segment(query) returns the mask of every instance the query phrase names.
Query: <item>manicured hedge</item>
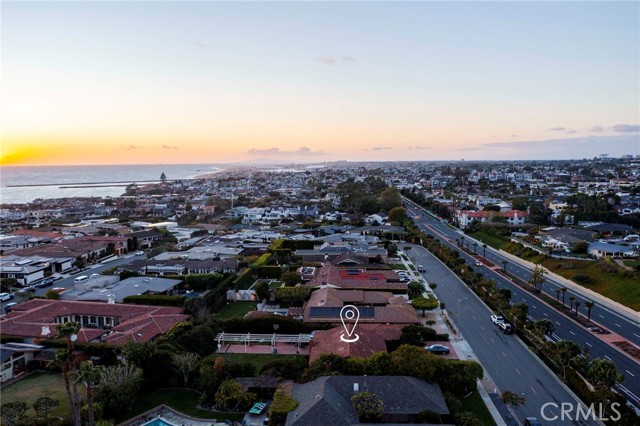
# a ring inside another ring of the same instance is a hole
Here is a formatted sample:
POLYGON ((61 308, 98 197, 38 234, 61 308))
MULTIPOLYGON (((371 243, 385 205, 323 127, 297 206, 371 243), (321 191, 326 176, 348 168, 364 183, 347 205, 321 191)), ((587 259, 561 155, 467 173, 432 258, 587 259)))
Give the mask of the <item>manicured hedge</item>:
POLYGON ((272 278, 276 279, 280 277, 282 270, 280 266, 275 265, 273 266, 260 266, 256 268, 256 272, 259 278, 272 278))
POLYGON ((254 281, 253 272, 251 268, 247 268, 241 273, 236 278, 233 283, 233 287, 238 290, 243 289, 248 289, 252 285, 254 281))

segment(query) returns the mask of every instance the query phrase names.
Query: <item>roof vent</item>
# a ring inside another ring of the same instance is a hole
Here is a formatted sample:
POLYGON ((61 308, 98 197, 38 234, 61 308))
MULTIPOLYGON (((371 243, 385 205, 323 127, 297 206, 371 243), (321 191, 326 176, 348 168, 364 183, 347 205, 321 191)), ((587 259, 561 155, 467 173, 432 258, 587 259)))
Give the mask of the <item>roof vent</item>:
POLYGON ((355 392, 359 392, 359 383, 353 383, 353 391, 355 392))

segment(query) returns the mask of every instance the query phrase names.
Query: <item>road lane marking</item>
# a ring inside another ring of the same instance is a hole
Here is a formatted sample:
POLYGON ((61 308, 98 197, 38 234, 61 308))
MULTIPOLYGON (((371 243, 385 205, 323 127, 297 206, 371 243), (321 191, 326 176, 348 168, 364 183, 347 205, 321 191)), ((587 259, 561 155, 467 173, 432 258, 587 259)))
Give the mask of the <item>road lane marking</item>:
POLYGON ((561 325, 561 323, 557 321, 554 321, 559 325, 561 325))
POLYGON ((576 335, 573 331, 569 330, 570 333, 575 336, 576 335))
POLYGON ((598 315, 599 317, 604 318, 605 318, 603 315, 599 314, 598 315))
POLYGON ((536 309, 538 308, 534 305, 531 305, 532 308, 536 309))
POLYGON ((612 360, 609 356, 605 355, 604 356, 604 357, 611 361, 612 360))
POLYGON ((507 356, 503 350, 502 352, 501 352, 504 357, 506 358, 507 356))
POLYGON ((514 367, 516 372, 520 375, 521 375, 521 373, 517 367, 514 367))
POLYGON ((618 323, 614 323, 616 326, 621 328, 622 326, 619 324, 618 323))
POLYGON ((548 317, 548 314, 547 313, 543 313, 543 315, 548 317))
POLYGON ((592 347, 592 345, 590 343, 586 342, 585 343, 586 345, 590 347, 592 347))
POLYGON ((640 335, 639 335, 635 333, 633 333, 634 335, 640 338, 640 335))
POLYGON ((475 319, 477 318, 473 315, 472 314, 472 319, 476 320, 475 319))
POLYGON ((625 370, 626 372, 627 373, 633 377, 635 377, 635 375, 628 370, 625 370))
POLYGON ((531 386, 530 389, 537 395, 538 394, 535 389, 531 386))

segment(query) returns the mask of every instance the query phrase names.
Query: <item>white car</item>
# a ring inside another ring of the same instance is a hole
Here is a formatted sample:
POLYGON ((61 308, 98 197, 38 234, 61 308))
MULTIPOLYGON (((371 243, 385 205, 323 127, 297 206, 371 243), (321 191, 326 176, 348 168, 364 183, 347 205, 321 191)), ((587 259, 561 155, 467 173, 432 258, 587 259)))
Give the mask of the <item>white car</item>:
POLYGON ((491 319, 494 324, 497 325, 498 325, 505 322, 504 318, 500 315, 491 315, 491 319))
POLYGON ((14 298, 13 294, 2 292, 4 293, 0 293, 0 301, 4 302, 5 301, 11 300, 14 298))

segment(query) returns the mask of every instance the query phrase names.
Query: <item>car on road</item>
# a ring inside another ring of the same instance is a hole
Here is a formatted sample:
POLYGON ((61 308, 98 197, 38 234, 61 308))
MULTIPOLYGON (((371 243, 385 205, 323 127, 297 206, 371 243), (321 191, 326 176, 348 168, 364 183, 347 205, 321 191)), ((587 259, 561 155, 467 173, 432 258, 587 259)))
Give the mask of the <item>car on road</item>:
POLYGON ((609 334, 609 331, 606 330, 596 326, 587 327, 588 330, 596 334, 609 334))
POLYGON ((67 290, 66 288, 62 287, 55 287, 50 290, 60 293, 62 293, 67 290))
POLYGON ((524 422, 524 426, 542 426, 540 422, 538 421, 536 417, 527 417, 524 422))
POLYGON ((35 292, 36 289, 35 286, 27 286, 17 291, 16 293, 21 293, 31 292, 35 292))
POLYGON ((100 277, 100 274, 96 273, 94 273, 90 275, 89 279, 91 279, 95 278, 100 277))
POLYGON ((49 278, 45 278, 44 280, 37 284, 36 285, 37 288, 44 288, 53 284, 54 282, 54 278, 52 277, 47 277, 49 278))
POLYGON ((12 300, 14 297, 14 295, 9 293, 3 292, 4 293, 0 293, 0 301, 4 302, 5 301, 12 300))
POLYGON ((479 261, 477 261, 476 260, 475 265, 479 267, 483 266, 483 263, 479 261))
POLYGON ((426 272, 426 268, 422 265, 419 265, 418 267, 418 271, 421 273, 425 273, 426 272))
POLYGON ((429 352, 436 354, 448 354, 450 353, 450 349, 446 346, 441 344, 433 344, 435 345, 426 346, 425 349, 429 352))
POLYGON ((512 334, 513 332, 513 327, 511 324, 504 322, 500 323, 498 323, 498 327, 502 330, 504 334, 512 334))
POLYGON ((133 254, 137 256, 141 255, 143 255, 146 253, 143 251, 137 251, 133 254))
POLYGON ((505 322, 504 318, 500 315, 491 315, 491 321, 496 325, 500 324, 505 322))

